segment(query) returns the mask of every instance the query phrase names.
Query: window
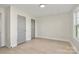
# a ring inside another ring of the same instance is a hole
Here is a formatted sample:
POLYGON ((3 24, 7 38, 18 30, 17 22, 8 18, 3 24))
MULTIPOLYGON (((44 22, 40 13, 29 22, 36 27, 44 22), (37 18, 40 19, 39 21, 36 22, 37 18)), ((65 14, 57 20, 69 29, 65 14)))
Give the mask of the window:
POLYGON ((79 38, 79 12, 78 10, 75 14, 75 26, 76 38, 79 38))

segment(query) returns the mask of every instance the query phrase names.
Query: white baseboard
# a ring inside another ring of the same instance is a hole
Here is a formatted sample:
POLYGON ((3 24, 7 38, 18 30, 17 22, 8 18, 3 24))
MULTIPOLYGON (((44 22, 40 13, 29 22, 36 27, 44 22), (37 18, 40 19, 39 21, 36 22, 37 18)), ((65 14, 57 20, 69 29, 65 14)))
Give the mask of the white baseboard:
POLYGON ((66 39, 68 40, 63 40, 63 38, 53 38, 41 37, 37 37, 35 38, 42 39, 46 39, 55 40, 62 41, 69 42, 71 40, 66 39))
POLYGON ((79 54, 78 49, 76 47, 73 43, 73 42, 70 41, 69 43, 71 44, 74 50, 77 54, 79 54))
POLYGON ((26 42, 32 41, 30 40, 26 40, 26 42))

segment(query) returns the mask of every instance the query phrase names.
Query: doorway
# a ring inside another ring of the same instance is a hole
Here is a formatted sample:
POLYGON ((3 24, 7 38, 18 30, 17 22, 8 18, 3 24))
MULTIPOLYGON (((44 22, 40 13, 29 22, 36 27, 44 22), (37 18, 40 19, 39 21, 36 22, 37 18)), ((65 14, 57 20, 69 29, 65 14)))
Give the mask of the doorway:
POLYGON ((18 18, 18 28, 17 26, 18 30, 17 28, 18 32, 17 30, 18 34, 17 44, 18 42, 18 44, 22 43, 26 41, 26 18, 23 16, 18 15, 17 20, 18 18))
POLYGON ((35 37, 35 20, 33 19, 31 19, 31 38, 34 39, 35 37))

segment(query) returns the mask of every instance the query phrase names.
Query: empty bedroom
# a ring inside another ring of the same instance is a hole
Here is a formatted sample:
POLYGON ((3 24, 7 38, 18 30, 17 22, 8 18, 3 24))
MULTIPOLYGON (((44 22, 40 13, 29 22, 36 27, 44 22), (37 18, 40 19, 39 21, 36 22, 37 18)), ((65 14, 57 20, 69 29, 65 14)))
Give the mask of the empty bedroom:
POLYGON ((79 5, 77 4, 0 4, 0 54, 75 54, 79 53, 79 39, 78 41, 79 37, 79 5))

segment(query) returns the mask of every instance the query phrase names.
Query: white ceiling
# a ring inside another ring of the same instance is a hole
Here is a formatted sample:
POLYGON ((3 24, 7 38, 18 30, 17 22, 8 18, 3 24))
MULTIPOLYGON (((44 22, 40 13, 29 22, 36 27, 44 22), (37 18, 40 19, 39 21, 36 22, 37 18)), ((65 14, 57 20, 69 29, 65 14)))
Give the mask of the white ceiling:
POLYGON ((57 14, 71 11, 74 7, 76 5, 70 4, 46 4, 46 7, 45 8, 41 8, 40 9, 39 4, 15 4, 17 5, 13 5, 16 7, 23 10, 24 11, 25 11, 35 17, 39 17, 49 15, 57 14))
MULTIPOLYGON (((71 4, 46 4, 46 7, 45 8, 41 8, 40 9, 39 4, 16 4, 12 5, 26 12, 35 17, 39 17, 44 16, 57 14, 62 13, 68 12, 72 10, 73 10, 73 8, 77 5, 71 4)), ((9 6, 9 4, 0 4, 0 7, 5 7, 9 6)))
POLYGON ((10 6, 9 4, 0 4, 0 7, 4 8, 10 6))

